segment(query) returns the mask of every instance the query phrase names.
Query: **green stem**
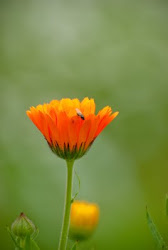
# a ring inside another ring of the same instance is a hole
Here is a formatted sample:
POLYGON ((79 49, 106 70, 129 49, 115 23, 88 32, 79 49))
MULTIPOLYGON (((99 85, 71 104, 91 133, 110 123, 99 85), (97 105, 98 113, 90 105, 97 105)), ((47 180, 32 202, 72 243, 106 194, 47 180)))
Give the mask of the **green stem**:
POLYGON ((72 185, 73 171, 73 167, 74 161, 67 161, 67 182, 66 191, 65 200, 64 215, 62 229, 61 233, 59 246, 59 250, 65 250, 66 248, 68 236, 69 229, 70 213, 71 206, 72 192, 72 185))

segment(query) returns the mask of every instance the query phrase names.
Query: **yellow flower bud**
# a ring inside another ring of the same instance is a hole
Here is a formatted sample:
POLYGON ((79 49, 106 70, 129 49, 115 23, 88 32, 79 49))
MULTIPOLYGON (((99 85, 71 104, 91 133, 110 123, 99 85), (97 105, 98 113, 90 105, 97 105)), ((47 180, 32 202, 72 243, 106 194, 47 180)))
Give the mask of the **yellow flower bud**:
POLYGON ((14 221, 11 227, 11 230, 13 234, 21 238, 25 238, 27 236, 31 236, 35 231, 36 233, 36 228, 32 221, 23 213, 21 213, 19 217, 14 221))
POLYGON ((90 236, 91 236, 95 229, 98 223, 99 217, 99 209, 98 205, 93 203, 89 203, 85 201, 74 201, 72 204, 71 208, 70 225, 70 237, 76 240, 79 240, 86 239, 90 236))

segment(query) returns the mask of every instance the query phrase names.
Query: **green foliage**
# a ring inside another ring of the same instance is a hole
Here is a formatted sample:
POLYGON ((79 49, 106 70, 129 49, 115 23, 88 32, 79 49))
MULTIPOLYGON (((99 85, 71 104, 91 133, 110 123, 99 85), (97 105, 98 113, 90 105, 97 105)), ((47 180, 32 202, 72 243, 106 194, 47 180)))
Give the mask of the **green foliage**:
POLYGON ((152 235, 156 243, 158 249, 167 249, 166 243, 164 241, 155 224, 154 223, 152 218, 147 209, 146 208, 146 212, 147 222, 152 235))

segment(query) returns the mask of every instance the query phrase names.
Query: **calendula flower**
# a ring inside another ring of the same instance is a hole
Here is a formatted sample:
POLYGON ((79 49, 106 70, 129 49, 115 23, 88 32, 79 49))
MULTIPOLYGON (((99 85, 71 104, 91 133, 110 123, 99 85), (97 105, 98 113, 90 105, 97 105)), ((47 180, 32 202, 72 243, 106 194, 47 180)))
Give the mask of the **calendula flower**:
POLYGON ((85 201, 74 201, 72 204, 71 208, 70 221, 70 237, 76 240, 81 240, 86 239, 90 236, 91 236, 95 229, 98 223, 99 217, 99 209, 98 205, 93 203, 89 203, 85 201))
POLYGON ((47 104, 39 105, 36 107, 31 107, 27 114, 32 121, 41 132, 44 136, 48 143, 52 151, 58 155, 58 156, 67 160, 74 160, 83 156, 90 147, 93 142, 96 138, 101 132, 118 114, 118 112, 112 113, 111 107, 107 106, 98 112, 98 114, 95 114, 95 103, 93 99, 84 98, 81 102, 77 99, 66 99, 59 100, 54 100, 47 104))
MULTIPOLYGON (((27 114, 32 121, 44 136, 52 151, 62 158, 66 160, 67 166, 67 180, 65 200, 64 213, 59 245, 59 250, 66 250, 67 241, 69 229, 70 215, 72 200, 73 167, 75 159, 82 157, 90 147, 96 138, 101 132, 118 114, 118 112, 112 113, 111 107, 107 106, 95 114, 95 103, 93 99, 89 99, 86 97, 81 102, 77 99, 68 99, 54 100, 47 104, 39 105, 36 107, 32 107, 27 112, 27 114)), ((94 204, 86 206, 83 202, 84 209, 82 209, 82 205, 77 204, 76 211, 80 211, 81 218, 78 225, 73 214, 74 208, 72 209, 72 213, 71 234, 75 236, 72 232, 76 232, 79 237, 87 238, 91 234, 97 223, 98 217, 98 209, 94 204), (88 212, 87 216, 85 212, 88 212)), ((74 207, 76 203, 72 203, 74 207)))

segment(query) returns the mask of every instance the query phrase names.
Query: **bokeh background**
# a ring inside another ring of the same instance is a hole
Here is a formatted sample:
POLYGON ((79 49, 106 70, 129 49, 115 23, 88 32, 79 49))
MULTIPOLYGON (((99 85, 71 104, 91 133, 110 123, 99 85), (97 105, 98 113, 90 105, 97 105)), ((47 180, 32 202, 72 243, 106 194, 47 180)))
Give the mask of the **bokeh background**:
MULTIPOLYGON (((0 147, 0 249, 7 250, 13 249, 13 245, 5 227, 11 224, 21 211, 28 215, 38 227, 40 232, 37 242, 42 250, 52 250, 57 249, 61 224, 64 197, 66 173, 65 162, 52 154, 41 134, 27 117, 25 112, 30 106, 66 97, 82 99, 86 96, 95 98, 98 110, 106 105, 110 105, 115 111, 119 110, 120 114, 103 132, 96 141, 87 155, 74 164, 81 181, 81 188, 78 199, 86 200, 98 203, 101 211, 100 223, 93 237, 85 244, 81 244, 80 249, 120 250, 129 249, 143 250, 155 249, 155 245, 146 223, 145 208, 147 206, 164 238, 168 242, 168 221, 165 215, 165 195, 168 191, 168 28, 168 2, 164 0, 157 1, 153 0, 83 1, 46 1, 0 0, 0 7, 0 119, 1 136, 0 147)), ((79 186, 75 178, 74 193, 79 186)))

